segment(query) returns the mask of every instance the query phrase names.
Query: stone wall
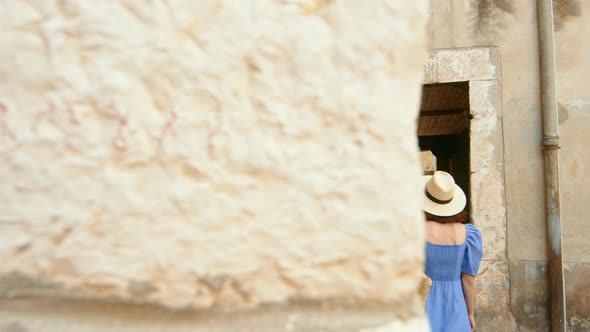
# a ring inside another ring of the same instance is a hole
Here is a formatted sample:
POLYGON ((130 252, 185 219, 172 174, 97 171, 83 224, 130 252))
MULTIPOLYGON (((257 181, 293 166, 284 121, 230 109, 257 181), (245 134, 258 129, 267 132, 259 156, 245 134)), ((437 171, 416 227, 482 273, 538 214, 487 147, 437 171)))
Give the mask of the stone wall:
MULTIPOLYGON (((548 331, 547 238, 545 218, 543 180, 543 157, 541 147, 541 115, 540 106, 536 0, 518 1, 493 0, 489 1, 431 0, 429 29, 429 48, 459 48, 485 46, 498 46, 502 64, 502 121, 504 141, 504 161, 507 238, 504 255, 509 259, 509 276, 510 297, 499 300, 511 302, 511 307, 500 315, 481 310, 480 314, 491 314, 490 320, 499 317, 515 320, 520 331, 548 331)), ((590 266, 590 258, 586 237, 588 226, 586 215, 588 180, 583 166, 590 163, 586 145, 588 134, 588 108, 590 101, 590 90, 586 88, 590 70, 590 48, 586 32, 590 24, 590 2, 577 0, 553 0, 554 12, 557 73, 557 96, 560 107, 560 131, 562 149, 560 153, 563 247, 563 256, 566 268, 565 275, 567 298, 568 325, 572 331, 586 331, 590 326, 590 307, 587 294, 590 266)), ((483 329, 497 330, 496 324, 491 324, 483 329)), ((496 296, 482 301, 497 301, 496 296)))
POLYGON ((146 331, 146 322, 157 321, 151 328, 159 330, 164 319, 170 329, 184 330, 183 313, 166 314, 167 310, 181 310, 191 316, 190 324, 209 331, 248 326, 251 330, 353 330, 385 324, 384 329, 422 330, 426 325, 415 291, 423 263, 423 235, 415 120, 425 57, 426 1, 271 1, 24 1, 0 1, 3 14, 0 59, 0 181, 0 263, 0 326, 9 331, 106 331, 116 328, 146 331), (258 308, 260 304, 283 313, 268 321, 258 308), (201 310, 209 310, 222 318, 205 323, 201 310), (242 310, 249 318, 241 320, 225 310, 242 310), (110 324, 103 315, 115 317, 110 324))

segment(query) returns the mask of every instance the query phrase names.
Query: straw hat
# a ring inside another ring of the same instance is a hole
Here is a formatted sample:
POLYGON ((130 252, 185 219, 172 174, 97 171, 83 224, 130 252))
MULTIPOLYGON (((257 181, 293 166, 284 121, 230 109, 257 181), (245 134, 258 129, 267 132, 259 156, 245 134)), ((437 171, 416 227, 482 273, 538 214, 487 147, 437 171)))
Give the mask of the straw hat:
POLYGON ((435 216, 446 217, 455 215, 462 211, 466 205, 466 198, 465 194, 461 188, 455 184, 453 177, 449 173, 442 171, 437 171, 431 176, 424 176, 423 179, 425 184, 424 197, 424 203, 423 210, 435 216))

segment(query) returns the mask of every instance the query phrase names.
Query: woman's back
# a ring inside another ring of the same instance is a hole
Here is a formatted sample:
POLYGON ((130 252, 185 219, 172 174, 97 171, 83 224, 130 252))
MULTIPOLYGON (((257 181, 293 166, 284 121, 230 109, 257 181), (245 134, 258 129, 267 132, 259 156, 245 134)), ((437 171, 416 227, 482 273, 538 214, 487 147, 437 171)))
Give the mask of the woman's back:
POLYGON ((442 280, 446 281, 459 280, 461 276, 461 267, 465 250, 467 229, 463 224, 455 223, 445 224, 428 221, 426 228, 426 237, 427 241, 426 254, 426 265, 425 272, 427 276, 433 280, 442 280))
POLYGON ((442 223, 431 221, 426 221, 426 238, 427 242, 434 244, 445 245, 452 245, 461 244, 465 242, 467 229, 463 224, 459 223, 442 223))
POLYGON ((470 224, 462 225, 468 215, 465 210, 467 198, 462 189, 456 184, 452 175, 443 171, 437 171, 431 176, 423 176, 424 185, 423 208, 427 222, 426 227, 426 235, 427 241, 425 274, 433 281, 426 300, 426 310, 430 323, 432 332, 468 332, 475 328, 475 278, 482 256, 482 246, 481 235, 478 229, 470 224))
POLYGON ((459 223, 443 224, 428 221, 427 226, 427 237, 425 274, 432 279, 432 285, 426 303, 426 310, 431 324, 432 332, 439 332, 451 331, 455 332, 471 331, 461 280, 462 272, 474 276, 477 272, 482 254, 481 234, 477 228, 470 224, 463 225, 459 223))

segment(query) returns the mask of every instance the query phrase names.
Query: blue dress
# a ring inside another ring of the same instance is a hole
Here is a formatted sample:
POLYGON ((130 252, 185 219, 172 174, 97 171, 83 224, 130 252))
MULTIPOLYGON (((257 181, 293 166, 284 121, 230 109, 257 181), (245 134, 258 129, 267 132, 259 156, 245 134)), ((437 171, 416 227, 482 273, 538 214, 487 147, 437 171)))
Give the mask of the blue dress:
POLYGON ((439 245, 426 242, 426 259, 425 274, 433 281, 426 302, 426 311, 430 324, 432 332, 470 332, 471 330, 466 304, 464 297, 461 279, 461 273, 476 276, 482 257, 482 240, 480 231, 473 224, 465 224, 466 230, 466 242, 456 245, 439 245))

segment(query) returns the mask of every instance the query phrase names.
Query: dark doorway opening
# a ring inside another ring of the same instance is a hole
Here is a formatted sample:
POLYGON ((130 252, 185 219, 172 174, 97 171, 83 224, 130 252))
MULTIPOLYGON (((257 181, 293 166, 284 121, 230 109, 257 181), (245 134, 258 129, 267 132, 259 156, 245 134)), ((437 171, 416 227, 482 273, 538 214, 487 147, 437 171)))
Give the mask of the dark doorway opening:
MULTIPOLYGON (((470 126, 469 85, 467 81, 441 84, 427 84, 423 86, 422 98, 418 123, 418 138, 421 151, 430 151, 435 158, 435 170, 442 170, 448 172, 454 177, 457 183, 465 192, 470 203, 470 148, 470 126)), ((429 173, 425 168, 424 170, 425 175, 429 173)), ((469 203, 466 209, 469 211, 469 203)))

